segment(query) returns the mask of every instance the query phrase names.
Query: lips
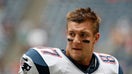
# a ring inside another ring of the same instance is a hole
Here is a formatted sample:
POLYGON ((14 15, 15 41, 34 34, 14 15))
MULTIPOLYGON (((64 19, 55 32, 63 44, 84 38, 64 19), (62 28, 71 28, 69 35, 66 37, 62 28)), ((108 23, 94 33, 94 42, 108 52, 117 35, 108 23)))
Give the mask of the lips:
POLYGON ((71 48, 74 50, 81 50, 81 48, 71 48))

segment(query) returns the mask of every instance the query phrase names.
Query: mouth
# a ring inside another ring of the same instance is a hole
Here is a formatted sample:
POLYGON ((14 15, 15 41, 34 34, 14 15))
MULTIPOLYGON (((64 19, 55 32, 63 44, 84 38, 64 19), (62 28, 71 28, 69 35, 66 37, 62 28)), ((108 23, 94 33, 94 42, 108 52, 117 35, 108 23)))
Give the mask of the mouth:
POLYGON ((71 48, 74 50, 83 50, 80 48, 71 48))

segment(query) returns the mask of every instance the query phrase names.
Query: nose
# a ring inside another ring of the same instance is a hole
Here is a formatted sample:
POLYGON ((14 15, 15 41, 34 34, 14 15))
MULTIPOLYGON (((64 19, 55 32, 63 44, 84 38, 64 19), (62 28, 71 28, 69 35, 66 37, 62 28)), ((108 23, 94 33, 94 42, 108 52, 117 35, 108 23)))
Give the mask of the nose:
POLYGON ((78 44, 81 43, 80 37, 78 35, 74 37, 73 42, 78 44))

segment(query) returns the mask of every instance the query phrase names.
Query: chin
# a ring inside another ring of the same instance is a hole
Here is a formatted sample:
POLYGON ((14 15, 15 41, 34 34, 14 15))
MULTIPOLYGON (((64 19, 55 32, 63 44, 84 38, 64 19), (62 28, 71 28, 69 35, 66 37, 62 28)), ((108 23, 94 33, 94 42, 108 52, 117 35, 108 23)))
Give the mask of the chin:
POLYGON ((82 52, 80 51, 78 51, 74 50, 74 52, 73 50, 71 54, 75 55, 74 56, 78 57, 82 56, 82 52))
POLYGON ((72 54, 71 56, 74 60, 79 61, 82 57, 82 55, 76 54, 72 54))

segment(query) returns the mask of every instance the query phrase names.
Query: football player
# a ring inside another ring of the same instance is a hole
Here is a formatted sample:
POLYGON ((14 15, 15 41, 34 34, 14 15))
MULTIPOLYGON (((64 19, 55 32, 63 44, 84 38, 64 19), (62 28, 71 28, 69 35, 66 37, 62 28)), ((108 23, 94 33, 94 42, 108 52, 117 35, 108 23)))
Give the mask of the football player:
POLYGON ((75 10, 68 13, 66 17, 67 17, 67 41, 67 45, 65 50, 57 48, 43 47, 34 47, 30 49, 22 56, 21 60, 21 64, 19 74, 123 74, 123 72, 119 64, 118 60, 114 57, 110 55, 101 53, 94 52, 94 47, 95 45, 98 41, 100 37, 99 29, 100 21, 100 17, 93 11, 89 8, 79 8, 75 10))

